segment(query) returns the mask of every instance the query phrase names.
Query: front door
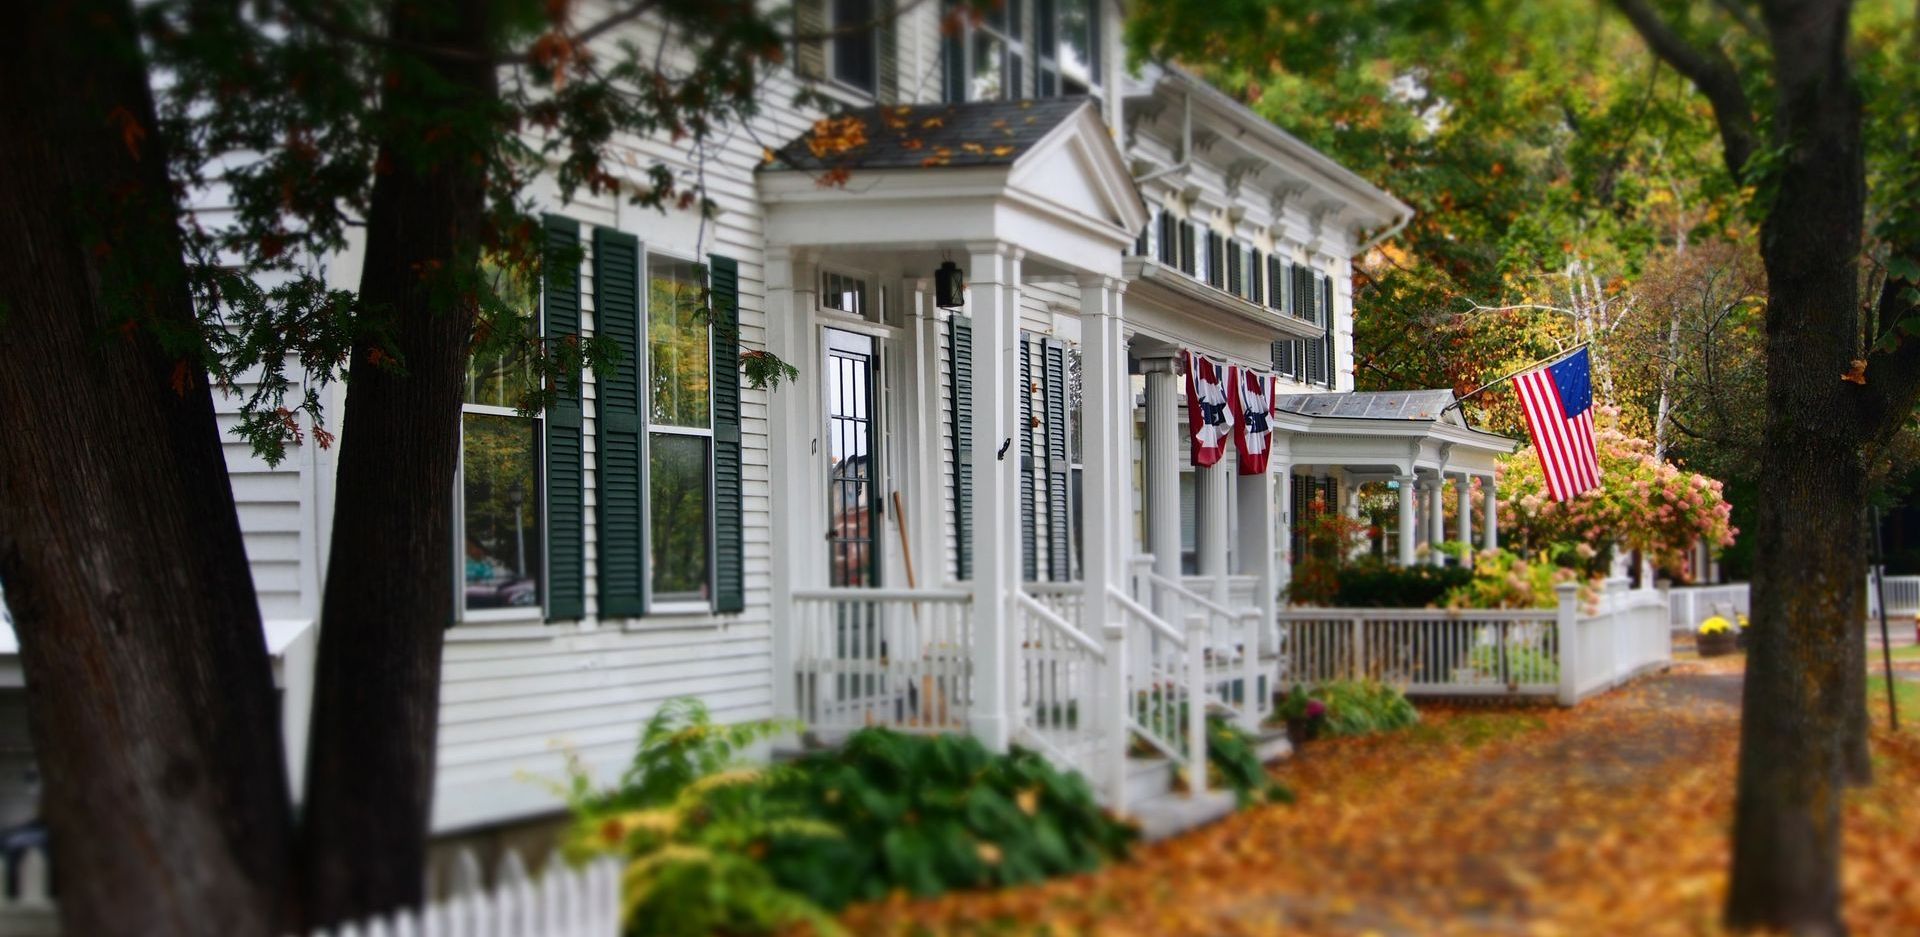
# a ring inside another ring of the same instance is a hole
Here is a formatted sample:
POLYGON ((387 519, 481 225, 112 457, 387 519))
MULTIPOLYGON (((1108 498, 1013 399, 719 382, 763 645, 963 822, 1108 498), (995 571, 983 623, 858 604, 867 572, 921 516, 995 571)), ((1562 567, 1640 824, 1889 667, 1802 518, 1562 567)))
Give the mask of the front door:
POLYGON ((881 512, 875 381, 877 355, 875 338, 836 329, 826 329, 825 397, 827 405, 829 529, 829 580, 831 586, 870 587, 879 585, 881 552, 878 526, 881 512))

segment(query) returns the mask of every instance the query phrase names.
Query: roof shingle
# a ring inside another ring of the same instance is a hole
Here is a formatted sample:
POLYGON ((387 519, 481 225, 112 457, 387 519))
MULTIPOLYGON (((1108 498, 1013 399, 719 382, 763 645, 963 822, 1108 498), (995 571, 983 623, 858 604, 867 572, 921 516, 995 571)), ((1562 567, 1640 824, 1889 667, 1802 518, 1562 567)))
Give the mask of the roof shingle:
POLYGON ((886 106, 856 109, 816 122, 814 127, 774 151, 762 169, 824 172, 952 166, 956 167, 1010 164, 1092 99, 1083 96, 1021 100, 886 106))

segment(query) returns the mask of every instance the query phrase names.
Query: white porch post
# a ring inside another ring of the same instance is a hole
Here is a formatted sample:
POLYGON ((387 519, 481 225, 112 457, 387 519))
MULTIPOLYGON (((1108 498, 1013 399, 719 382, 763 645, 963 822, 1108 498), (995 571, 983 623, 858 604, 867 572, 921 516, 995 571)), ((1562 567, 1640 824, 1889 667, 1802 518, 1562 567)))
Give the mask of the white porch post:
POLYGON ((1210 580, 1211 597, 1218 603, 1224 604, 1226 600, 1228 567, 1228 490, 1232 482, 1231 474, 1234 470, 1231 462, 1223 457, 1221 461, 1210 467, 1195 467, 1196 553, 1198 574, 1210 580))
POLYGON ((1273 540, 1274 485, 1271 471, 1237 476, 1239 521, 1238 530, 1238 552, 1242 574, 1255 576, 1254 607, 1261 617, 1250 627, 1235 625, 1241 638, 1241 667, 1244 686, 1244 704, 1241 710, 1247 729, 1258 729, 1260 709, 1256 702, 1261 693, 1258 678, 1259 661, 1265 634, 1276 619, 1276 564, 1273 540))
POLYGON ((1419 496, 1416 487, 1417 477, 1411 473, 1397 477, 1398 539, 1398 563, 1403 568, 1414 565, 1416 548, 1416 534, 1415 499, 1419 496))
MULTIPOLYGON (((1146 399, 1145 456, 1147 542, 1153 554, 1155 572, 1166 579, 1177 580, 1180 574, 1179 451, 1180 434, 1177 379, 1174 358, 1164 357, 1144 361, 1146 399)), ((1143 595, 1135 598, 1151 606, 1153 597, 1143 595)), ((1165 613, 1167 609, 1155 607, 1156 612, 1165 613)))
MULTIPOLYGON (((1346 517, 1357 528, 1361 518, 1359 498, 1360 483, 1352 479, 1351 474, 1344 471, 1341 485, 1342 509, 1346 517)), ((1363 555, 1371 549, 1365 542, 1352 546, 1348 552, 1348 558, 1352 559, 1363 555)))
MULTIPOLYGON (((1292 551, 1292 476, 1290 460, 1283 456, 1283 450, 1276 450, 1272 470, 1276 476, 1275 507, 1276 518, 1274 551, 1277 558, 1276 569, 1276 593, 1285 590, 1290 584, 1293 560, 1292 551)), ((1275 433, 1276 440, 1281 436, 1275 433)))
POLYGON ((1494 476, 1489 475, 1483 478, 1482 494, 1483 498, 1483 538, 1482 549, 1491 551, 1498 548, 1499 543, 1498 536, 1497 496, 1494 476))
POLYGON ((1463 565, 1469 566, 1473 565, 1473 557, 1471 476, 1463 473, 1456 478, 1457 539, 1467 550, 1461 561, 1463 565))
POLYGON ((973 326, 974 415, 971 460, 973 472, 973 694, 970 713, 971 733, 992 751, 1005 751, 1013 730, 1009 715, 1011 591, 1016 587, 1014 559, 1017 530, 1017 455, 1011 447, 1017 399, 1012 386, 1017 377, 1017 308, 1009 300, 1017 268, 1008 248, 1003 244, 970 245, 968 304, 973 326))
POLYGON ((1438 549, 1445 542, 1443 501, 1444 475, 1437 473, 1430 479, 1422 483, 1426 491, 1427 525, 1427 541, 1429 548, 1429 564, 1436 566, 1445 565, 1445 554, 1438 549))
POLYGON ((1121 298, 1124 282, 1105 277, 1082 277, 1079 282, 1083 380, 1084 451, 1092 456, 1084 461, 1082 531, 1085 617, 1081 627, 1101 642, 1107 659, 1096 694, 1103 748, 1098 760, 1101 776, 1093 780, 1105 789, 1110 807, 1125 810, 1127 758, 1125 625, 1112 608, 1111 592, 1123 590, 1127 541, 1126 526, 1131 513, 1130 470, 1122 448, 1130 438, 1132 406, 1123 339, 1121 298))
POLYGON ((814 421, 807 419, 807 402, 819 377, 811 350, 809 319, 813 299, 810 278, 800 274, 791 252, 783 246, 769 246, 765 262, 768 350, 801 370, 801 376, 787 392, 768 395, 771 464, 793 466, 795 470, 772 473, 770 502, 772 549, 771 577, 772 595, 773 710, 776 719, 799 719, 793 639, 797 628, 790 594, 810 583, 809 566, 818 551, 808 532, 808 506, 815 500, 809 486, 814 421))

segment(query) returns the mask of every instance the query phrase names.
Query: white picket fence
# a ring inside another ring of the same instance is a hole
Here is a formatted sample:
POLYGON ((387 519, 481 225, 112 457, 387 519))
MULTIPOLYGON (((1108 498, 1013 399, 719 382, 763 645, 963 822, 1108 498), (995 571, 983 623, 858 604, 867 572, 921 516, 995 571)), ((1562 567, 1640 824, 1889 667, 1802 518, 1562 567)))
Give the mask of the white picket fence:
POLYGON ((1351 609, 1295 608, 1279 612, 1282 640, 1281 688, 1354 678, 1387 681, 1412 696, 1477 696, 1500 695, 1551 697, 1567 706, 1672 661, 1667 599, 1656 589, 1629 590, 1625 580, 1612 580, 1589 607, 1582 607, 1575 585, 1562 585, 1556 610, 1351 609))
MULTIPOLYGON (((1669 590, 1669 618, 1672 631, 1691 634, 1707 617, 1717 615, 1731 619, 1738 615, 1750 614, 1750 584, 1742 582, 1716 585, 1675 587, 1669 590)), ((1885 576, 1884 588, 1889 618, 1903 618, 1920 615, 1920 575, 1885 576)), ((1869 618, 1878 617, 1880 596, 1870 573, 1864 584, 1869 618)))
MULTIPOLYGON (((480 864, 471 852, 463 850, 455 855, 442 897, 418 908, 312 932, 313 937, 618 937, 621 933, 621 865, 616 858, 603 858, 577 868, 571 867, 556 853, 549 857, 538 880, 530 876, 518 854, 508 851, 497 866, 490 886, 483 880, 480 864)), ((14 881, 13 887, 0 890, 0 937, 56 937, 61 933, 45 853, 33 849, 6 863, 14 881)))

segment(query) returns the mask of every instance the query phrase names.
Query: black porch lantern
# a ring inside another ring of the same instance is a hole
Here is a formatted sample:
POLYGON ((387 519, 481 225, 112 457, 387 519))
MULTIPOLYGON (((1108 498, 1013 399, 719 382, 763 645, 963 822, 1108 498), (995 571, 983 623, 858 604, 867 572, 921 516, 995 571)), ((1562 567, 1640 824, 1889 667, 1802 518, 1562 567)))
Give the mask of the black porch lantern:
POLYGON ((952 261, 944 261, 936 273, 936 304, 940 309, 955 310, 965 307, 965 283, 963 270, 952 261))

